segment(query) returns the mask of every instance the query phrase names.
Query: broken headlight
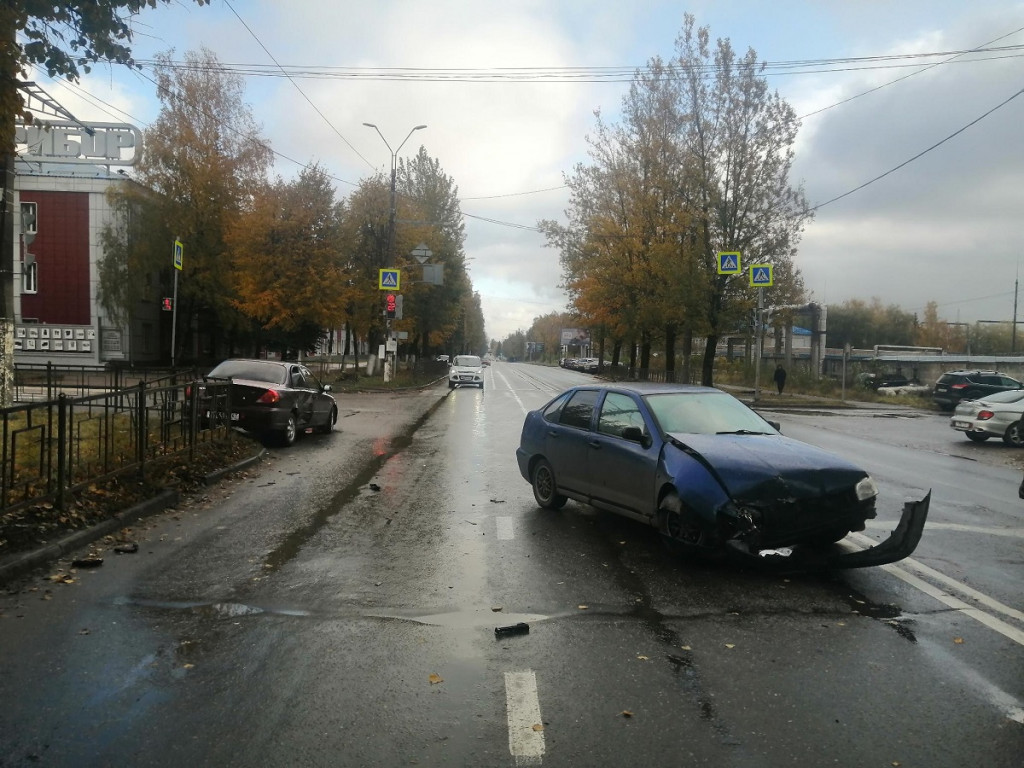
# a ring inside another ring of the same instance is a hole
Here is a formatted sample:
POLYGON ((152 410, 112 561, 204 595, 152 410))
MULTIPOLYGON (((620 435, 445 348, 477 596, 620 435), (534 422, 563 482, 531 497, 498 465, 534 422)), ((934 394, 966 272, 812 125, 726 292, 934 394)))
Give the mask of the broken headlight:
POLYGON ((856 498, 860 501, 865 501, 878 495, 878 489, 875 483, 871 477, 867 476, 858 482, 855 488, 856 498))

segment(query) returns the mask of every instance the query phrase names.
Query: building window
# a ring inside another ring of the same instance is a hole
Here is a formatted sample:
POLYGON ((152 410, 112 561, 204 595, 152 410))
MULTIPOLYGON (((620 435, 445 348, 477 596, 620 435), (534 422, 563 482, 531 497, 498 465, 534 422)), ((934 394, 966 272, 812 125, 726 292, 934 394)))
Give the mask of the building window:
POLYGON ((21 230, 23 234, 37 234, 37 204, 34 202, 23 202, 21 205, 21 230))
POLYGON ((22 275, 23 281, 23 287, 22 292, 28 294, 33 294, 37 293, 38 287, 38 267, 37 262, 33 261, 29 263, 23 263, 22 275))

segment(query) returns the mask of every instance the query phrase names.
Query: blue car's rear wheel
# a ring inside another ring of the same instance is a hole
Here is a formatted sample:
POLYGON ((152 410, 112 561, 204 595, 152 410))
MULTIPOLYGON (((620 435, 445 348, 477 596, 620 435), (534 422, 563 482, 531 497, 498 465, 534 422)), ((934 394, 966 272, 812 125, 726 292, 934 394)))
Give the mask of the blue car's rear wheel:
POLYGON ((567 501, 567 497, 557 493, 557 487, 553 470, 549 463, 545 459, 540 459, 533 468, 532 477, 532 486, 536 502, 541 508, 554 510, 563 507, 567 501))

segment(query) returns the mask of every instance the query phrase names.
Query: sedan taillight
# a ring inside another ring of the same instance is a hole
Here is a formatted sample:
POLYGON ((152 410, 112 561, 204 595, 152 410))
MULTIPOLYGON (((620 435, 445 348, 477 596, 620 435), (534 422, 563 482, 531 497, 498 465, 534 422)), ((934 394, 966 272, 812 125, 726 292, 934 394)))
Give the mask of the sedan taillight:
POLYGON ((974 417, 978 420, 987 420, 993 418, 995 414, 991 411, 987 410, 982 410, 974 417))
POLYGON ((954 384, 950 386, 950 389, 954 389, 956 390, 963 389, 968 385, 965 383, 957 383, 959 384, 954 384))
POLYGON ((272 389, 265 392, 257 399, 257 403, 269 405, 275 404, 281 400, 281 395, 275 390, 272 389))

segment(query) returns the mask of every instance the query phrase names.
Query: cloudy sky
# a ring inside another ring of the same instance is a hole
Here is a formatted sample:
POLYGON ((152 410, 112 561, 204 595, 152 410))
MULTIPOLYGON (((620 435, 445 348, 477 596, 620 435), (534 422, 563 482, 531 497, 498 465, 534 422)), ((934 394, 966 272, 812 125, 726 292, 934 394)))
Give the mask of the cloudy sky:
MULTIPOLYGON (((803 118, 793 179, 818 208, 803 237, 797 260, 811 298, 827 303, 874 298, 920 314, 931 300, 948 321, 1011 320, 1017 279, 1024 252, 1024 2, 1004 0, 691 0, 501 0, 214 0, 207 8, 176 0, 170 6, 143 13, 136 22, 135 58, 174 48, 178 56, 205 45, 224 63, 337 69, 331 78, 248 77, 247 98, 277 156, 276 173, 291 178, 303 163, 320 162, 335 179, 339 195, 347 195, 361 179, 390 167, 390 152, 366 122, 375 123, 395 149, 414 125, 425 124, 402 148, 403 157, 424 146, 458 185, 466 226, 470 276, 481 297, 487 332, 493 339, 530 326, 534 317, 567 308, 558 257, 534 228, 539 219, 565 220, 564 174, 587 157, 585 137, 594 130, 594 109, 613 121, 628 85, 623 77, 595 78, 595 67, 631 71, 655 56, 670 57, 686 11, 742 52, 749 48, 770 63, 850 59, 769 74, 769 82, 803 118), (482 71, 508 69, 586 68, 590 76, 575 81, 479 77, 482 71), (1009 48, 999 53, 953 55, 983 46, 1009 48), (380 67, 400 75, 387 80, 367 75, 380 67), (835 202, 830 201, 890 171, 889 175, 835 202), (873 64, 864 58, 902 56, 873 64), (439 70, 467 70, 438 78, 439 70)), ((149 80, 120 68, 97 67, 76 89, 63 89, 36 72, 35 79, 82 120, 130 122, 145 128, 159 109, 149 80)))

